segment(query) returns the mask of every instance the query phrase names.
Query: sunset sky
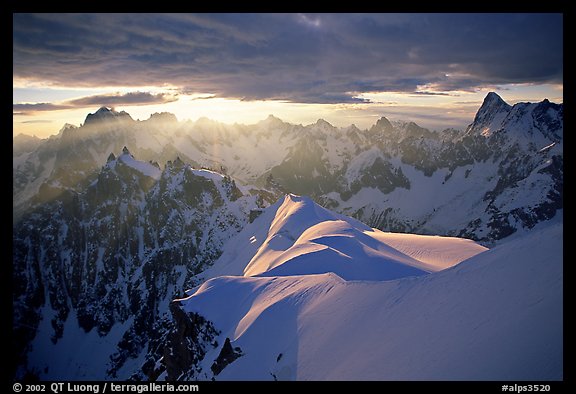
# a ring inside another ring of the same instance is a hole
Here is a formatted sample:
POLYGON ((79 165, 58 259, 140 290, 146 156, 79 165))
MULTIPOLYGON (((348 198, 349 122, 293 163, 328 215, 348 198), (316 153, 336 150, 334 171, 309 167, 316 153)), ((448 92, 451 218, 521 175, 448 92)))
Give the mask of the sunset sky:
POLYGON ((337 126, 370 127, 380 116, 414 121, 431 129, 462 128, 469 124, 487 92, 496 91, 508 102, 551 100, 563 102, 563 14, 37 14, 13 14, 13 135, 23 133, 45 137, 58 132, 64 123, 81 124, 88 113, 105 106, 127 111, 135 119, 145 120, 154 112, 171 111, 181 120, 205 117, 229 123, 255 123, 273 114, 288 122, 308 124, 322 118, 337 126))

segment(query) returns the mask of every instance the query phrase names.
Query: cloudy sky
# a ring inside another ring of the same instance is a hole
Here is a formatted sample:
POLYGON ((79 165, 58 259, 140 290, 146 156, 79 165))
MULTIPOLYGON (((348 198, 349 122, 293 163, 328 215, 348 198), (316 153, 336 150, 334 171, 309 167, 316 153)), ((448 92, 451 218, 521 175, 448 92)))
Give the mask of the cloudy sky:
POLYGON ((88 113, 105 106, 127 111, 136 119, 147 119, 153 112, 170 111, 181 120, 206 117, 225 122, 254 123, 272 114, 292 123, 311 123, 322 117, 334 125, 368 127, 381 116, 415 121, 423 126, 435 129, 450 127, 464 128, 472 119, 486 92, 495 91, 511 104, 520 101, 563 101, 563 19, 561 14, 37 14, 13 14, 13 132, 46 136, 57 133, 65 122, 80 125, 88 113))

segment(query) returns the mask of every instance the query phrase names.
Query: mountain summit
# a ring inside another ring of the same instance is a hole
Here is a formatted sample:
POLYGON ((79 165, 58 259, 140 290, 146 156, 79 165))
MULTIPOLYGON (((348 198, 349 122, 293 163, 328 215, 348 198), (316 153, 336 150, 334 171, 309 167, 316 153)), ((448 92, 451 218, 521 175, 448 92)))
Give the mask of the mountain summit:
POLYGON ((85 120, 84 125, 97 124, 101 122, 112 121, 133 121, 132 117, 125 111, 117 112, 113 109, 110 109, 104 106, 93 113, 88 114, 85 120))
POLYGON ((512 107, 504 101, 501 96, 494 92, 489 92, 486 96, 480 109, 480 111, 487 107, 503 107, 509 109, 512 107))
POLYGON ((482 128, 484 135, 490 135, 503 119, 510 111, 512 107, 503 100, 499 95, 494 92, 489 92, 485 98, 481 107, 477 112, 473 122, 478 128, 482 128))

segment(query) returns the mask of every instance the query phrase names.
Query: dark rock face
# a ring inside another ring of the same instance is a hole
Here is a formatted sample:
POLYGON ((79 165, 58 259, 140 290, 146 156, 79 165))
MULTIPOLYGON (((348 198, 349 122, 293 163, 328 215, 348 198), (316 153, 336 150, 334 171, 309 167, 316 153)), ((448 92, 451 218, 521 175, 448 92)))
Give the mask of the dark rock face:
POLYGON ((488 126, 494 121, 496 117, 501 115, 505 115, 509 113, 512 107, 506 103, 504 101, 499 95, 493 92, 489 92, 485 98, 482 105, 475 116, 473 124, 484 127, 488 126))
POLYGON ((226 338, 223 346, 217 358, 212 365, 211 369, 215 376, 219 374, 224 368, 233 362, 233 361, 242 356, 242 352, 239 347, 233 348, 229 338, 226 338))
MULTIPOLYGON (((70 320, 85 334, 94 332, 100 337, 108 337, 119 324, 125 327, 109 348, 110 358, 106 376, 117 378, 117 374, 128 360, 138 357, 146 348, 150 341, 169 328, 169 324, 161 322, 168 318, 168 304, 181 295, 184 288, 194 286, 193 277, 220 256, 222 244, 247 224, 252 210, 260 208, 258 204, 269 204, 259 195, 243 195, 232 178, 212 173, 210 179, 179 160, 169 163, 162 172, 151 164, 136 161, 127 150, 116 159, 110 158, 91 185, 83 192, 67 190, 50 203, 42 204, 15 224, 13 241, 14 325, 16 351, 20 376, 33 369, 43 369, 27 357, 32 341, 37 335, 41 320, 50 318, 49 337, 56 346, 65 334, 66 322, 70 320)), ((47 376, 52 376, 47 358, 47 376)))
POLYGON ((99 110, 92 114, 88 114, 85 120, 84 125, 93 125, 97 124, 101 122, 118 122, 133 121, 130 115, 124 111, 118 112, 117 113, 114 109, 110 109, 106 107, 101 107, 99 110))
POLYGON ((304 137, 304 138, 296 144, 282 164, 271 169, 270 172, 274 179, 278 179, 284 188, 292 191, 297 194, 318 195, 333 189, 333 176, 327 168, 327 164, 323 157, 323 149, 313 136, 304 137), (312 174, 317 174, 314 176, 309 176, 312 174))
POLYGON ((169 333, 166 340, 166 346, 163 352, 162 365, 166 372, 166 379, 170 381, 183 380, 191 380, 197 377, 196 375, 200 370, 198 363, 203 360, 207 350, 210 348, 215 348, 219 345, 214 339, 220 334, 213 326, 211 322, 207 321, 201 316, 195 313, 188 314, 181 309, 176 301, 170 307, 174 322, 174 328, 169 333))
POLYGON ((401 168, 395 168, 389 163, 378 157, 369 167, 365 168, 361 177, 352 183, 350 190, 353 194, 357 193, 362 187, 370 187, 378 189, 384 193, 388 193, 399 187, 407 189, 410 189, 410 181, 404 175, 401 168))

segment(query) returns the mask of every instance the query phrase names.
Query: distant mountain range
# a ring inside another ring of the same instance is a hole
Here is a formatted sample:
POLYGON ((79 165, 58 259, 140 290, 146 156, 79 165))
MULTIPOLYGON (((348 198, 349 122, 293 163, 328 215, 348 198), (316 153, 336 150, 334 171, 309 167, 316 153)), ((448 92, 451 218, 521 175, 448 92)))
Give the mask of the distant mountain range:
POLYGON ((126 113, 102 108, 87 117, 83 127, 65 125, 57 136, 44 140, 23 136, 14 138, 13 177, 14 214, 17 221, 24 212, 69 190, 80 192, 95 179, 110 153, 119 152, 125 145, 140 160, 157 162, 162 167, 177 157, 196 168, 204 167, 227 173, 239 183, 270 190, 277 198, 286 192, 310 196, 323 206, 356 218, 374 227, 384 230, 464 236, 490 244, 519 230, 532 228, 539 221, 551 219, 562 206, 563 168, 563 105, 548 102, 507 105, 496 93, 489 93, 471 125, 464 131, 450 129, 439 132, 422 128, 412 122, 391 122, 383 117, 367 131, 353 127, 337 128, 322 120, 307 126, 286 123, 272 116, 254 125, 226 125, 203 118, 195 122, 178 122, 172 113, 153 114, 147 121, 135 121, 126 113))
MULTIPOLYGON (((145 121, 135 121, 126 113, 103 108, 88 116, 81 127, 65 125, 58 135, 43 140, 23 135, 13 139, 13 297, 16 364, 15 377, 34 376, 49 379, 127 379, 238 378, 244 369, 227 369, 231 359, 260 366, 250 370, 254 377, 323 379, 335 376, 320 371, 305 373, 302 365, 294 363, 294 346, 270 347, 275 354, 254 350, 267 360, 243 358, 255 345, 233 333, 255 316, 240 299, 233 320, 222 320, 211 307, 198 307, 189 299, 180 306, 170 301, 185 297, 184 289, 196 288, 200 300, 210 287, 203 281, 228 275, 264 278, 256 280, 214 279, 216 298, 227 299, 253 285, 268 289, 267 278, 288 276, 303 277, 293 297, 305 299, 308 286, 323 288, 354 280, 395 281, 417 276, 425 293, 427 278, 485 249, 477 243, 450 238, 434 243, 417 235, 394 236, 374 230, 467 237, 500 251, 483 261, 504 260, 508 244, 515 253, 529 246, 533 236, 549 245, 562 230, 563 184, 563 105, 547 102, 507 105, 498 95, 490 92, 467 130, 430 131, 412 123, 379 120, 371 129, 336 128, 323 120, 307 126, 288 124, 272 116, 254 125, 226 125, 205 119, 179 123, 173 114, 155 114, 145 121), (531 229, 552 228, 538 238, 531 229)), ((551 280, 556 280, 561 253, 554 245, 551 255, 551 280)), ((497 291, 502 288, 494 273, 485 276, 497 291)), ((541 257, 535 249, 533 257, 522 255, 531 264, 539 264, 541 257)), ((558 367, 535 378, 558 377, 558 367)), ((280 315, 302 316, 290 306, 280 315)), ((556 301, 557 293, 547 293, 545 305, 556 301)), ((442 272, 445 278, 471 268, 442 272)), ((520 289, 520 284, 501 294, 503 298, 520 289)), ((471 319, 465 325, 469 330, 482 322, 471 319)), ((369 380, 378 374, 349 375, 369 380)), ((511 314, 512 308, 502 307, 498 313, 511 314)), ((266 311, 272 305, 253 303, 266 311)), ((527 321, 539 316, 535 308, 527 321)), ((509 374, 515 380, 524 375, 509 374)))

